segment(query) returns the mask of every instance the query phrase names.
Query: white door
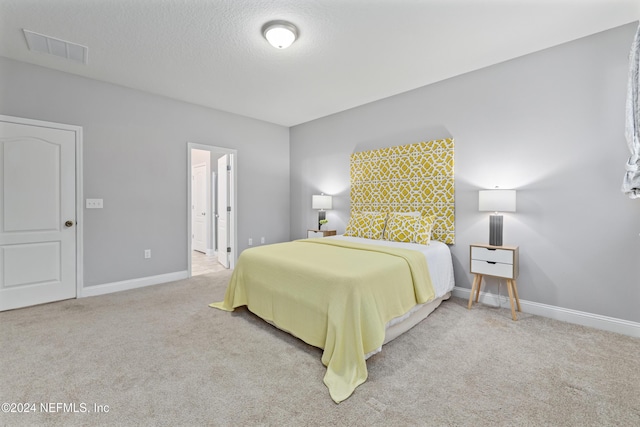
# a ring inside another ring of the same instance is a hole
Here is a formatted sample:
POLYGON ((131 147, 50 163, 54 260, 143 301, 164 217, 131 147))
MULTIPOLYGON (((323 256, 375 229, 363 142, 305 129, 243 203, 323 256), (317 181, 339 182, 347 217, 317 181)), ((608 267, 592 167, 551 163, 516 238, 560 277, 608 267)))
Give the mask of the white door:
POLYGON ((217 249, 217 213, 216 207, 217 199, 217 195, 216 172, 211 171, 211 177, 210 183, 211 193, 211 202, 209 208, 211 214, 209 218, 209 225, 211 229, 212 234, 210 248, 214 254, 217 249))
POLYGON ((229 258, 230 254, 227 248, 230 247, 229 235, 230 217, 229 179, 230 175, 229 164, 229 155, 224 155, 218 159, 218 174, 217 197, 218 215, 217 228, 218 250, 217 258, 219 263, 223 265, 225 268, 229 268, 229 258))
POLYGON ((210 216, 209 211, 209 205, 207 199, 207 187, 208 181, 206 164, 192 167, 192 232, 192 249, 205 253, 207 250, 208 221, 210 216))
POLYGON ((227 171, 227 195, 229 208, 227 217, 228 221, 227 226, 227 234, 228 246, 232 249, 228 254, 228 266, 233 269, 235 266, 234 258, 232 254, 236 253, 236 234, 237 232, 235 224, 236 213, 235 211, 236 207, 235 190, 235 172, 234 154, 227 154, 227 161, 228 166, 227 171))
POLYGON ((74 131, 35 125, 14 123, 0 119, 0 235, 0 311, 76 297, 76 250, 75 153, 76 135, 74 131))

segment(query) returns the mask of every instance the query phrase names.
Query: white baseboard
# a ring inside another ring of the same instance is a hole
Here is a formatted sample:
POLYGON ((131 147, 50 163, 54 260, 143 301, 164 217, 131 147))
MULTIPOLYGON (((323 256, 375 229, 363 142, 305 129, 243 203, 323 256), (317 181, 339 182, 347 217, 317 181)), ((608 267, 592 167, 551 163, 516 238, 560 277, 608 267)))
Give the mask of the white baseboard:
POLYGON ((86 287, 82 288, 81 294, 77 297, 87 297, 100 295, 127 290, 170 282, 185 279, 189 277, 188 270, 171 273, 128 280, 86 287))
MULTIPOLYGON (((621 319, 569 309, 519 299, 522 311, 528 313, 580 325, 618 333, 634 337, 640 338, 640 323, 633 322, 621 319)), ((501 306, 510 309, 509 297, 481 292, 479 301, 484 304, 496 306, 501 306)), ((471 290, 467 288, 454 287, 453 295, 468 300, 471 292, 471 290)))

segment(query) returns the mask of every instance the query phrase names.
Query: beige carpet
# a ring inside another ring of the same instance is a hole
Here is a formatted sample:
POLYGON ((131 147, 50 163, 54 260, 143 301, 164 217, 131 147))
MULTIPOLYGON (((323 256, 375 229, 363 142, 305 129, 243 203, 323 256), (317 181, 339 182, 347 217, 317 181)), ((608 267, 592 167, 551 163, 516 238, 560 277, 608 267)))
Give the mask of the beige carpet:
POLYGON ((243 309, 229 313, 210 308, 206 304, 221 299, 230 273, 224 272, 158 286, 0 313, 0 402, 37 403, 36 413, 0 413, 0 426, 73 425, 170 426, 225 425, 478 426, 640 426, 640 340, 524 314, 514 323, 509 310, 477 305, 470 312, 462 299, 448 300, 426 320, 384 348, 383 352, 368 359, 369 378, 350 398, 337 406, 330 398, 322 379, 325 371, 320 361, 321 351, 275 329, 243 309), (39 403, 46 403, 59 413, 43 413, 39 403), (109 407, 106 413, 92 413, 95 404, 109 407), (54 403, 75 404, 76 414, 54 403))

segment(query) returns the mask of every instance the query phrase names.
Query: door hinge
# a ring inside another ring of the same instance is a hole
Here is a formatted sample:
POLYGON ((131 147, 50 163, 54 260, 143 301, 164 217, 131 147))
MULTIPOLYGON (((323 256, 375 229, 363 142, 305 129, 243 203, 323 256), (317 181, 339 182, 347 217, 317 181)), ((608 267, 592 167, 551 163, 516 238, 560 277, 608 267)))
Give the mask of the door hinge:
POLYGON ((227 247, 227 253, 231 253, 231 247, 227 247))
POLYGON ((231 208, 229 205, 227 208, 227 212, 231 212, 231 208))
POLYGON ((227 171, 231 171, 231 165, 227 165, 226 169, 227 171))

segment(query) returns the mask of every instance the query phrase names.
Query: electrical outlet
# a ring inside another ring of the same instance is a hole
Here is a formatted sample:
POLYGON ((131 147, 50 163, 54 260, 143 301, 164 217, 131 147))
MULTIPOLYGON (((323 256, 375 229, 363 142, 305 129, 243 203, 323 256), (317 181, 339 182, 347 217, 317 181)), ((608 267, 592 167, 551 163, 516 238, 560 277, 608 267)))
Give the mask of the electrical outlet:
POLYGON ((253 241, 252 238, 249 238, 248 241, 248 246, 252 246, 253 245, 253 241))
POLYGON ((150 249, 146 249, 144 252, 144 258, 147 259, 151 258, 151 251, 150 249))
POLYGON ((265 244, 265 237, 261 237, 261 244, 265 244))

